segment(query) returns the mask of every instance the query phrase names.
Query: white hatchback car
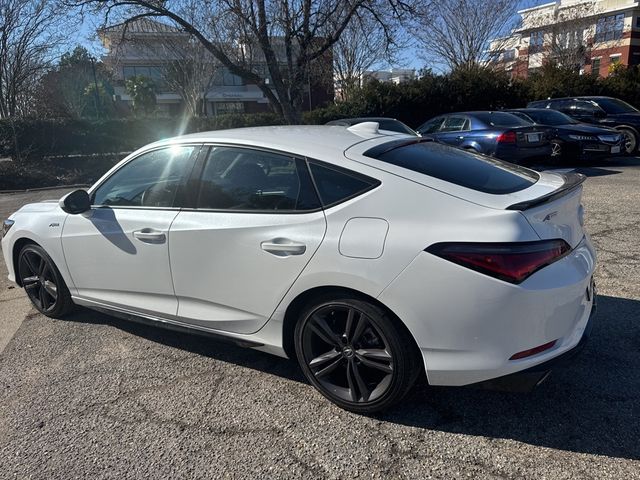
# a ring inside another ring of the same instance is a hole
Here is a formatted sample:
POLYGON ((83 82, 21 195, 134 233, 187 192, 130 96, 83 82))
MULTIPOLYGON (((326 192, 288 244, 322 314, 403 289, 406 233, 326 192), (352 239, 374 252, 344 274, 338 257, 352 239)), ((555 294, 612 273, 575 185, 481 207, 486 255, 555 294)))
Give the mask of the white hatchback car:
POLYGON ((37 309, 50 317, 62 317, 76 304, 139 320, 231 338, 242 345, 297 359, 308 379, 320 392, 341 407, 358 412, 374 412, 401 400, 421 373, 434 385, 465 385, 483 382, 500 386, 529 387, 544 379, 553 361, 575 352, 586 338, 596 298, 592 278, 596 254, 583 228, 582 175, 536 172, 420 138, 379 133, 375 122, 346 127, 337 126, 252 128, 194 134, 155 143, 134 152, 103 176, 89 191, 76 190, 59 201, 26 205, 5 221, 2 247, 10 278, 22 286, 37 309))

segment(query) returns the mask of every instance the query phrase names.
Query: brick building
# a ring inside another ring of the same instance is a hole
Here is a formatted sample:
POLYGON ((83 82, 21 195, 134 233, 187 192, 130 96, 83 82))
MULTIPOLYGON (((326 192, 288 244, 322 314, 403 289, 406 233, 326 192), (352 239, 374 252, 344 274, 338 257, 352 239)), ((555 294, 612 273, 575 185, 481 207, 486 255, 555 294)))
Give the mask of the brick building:
POLYGON ((492 64, 509 72, 515 77, 524 78, 548 61, 572 67, 586 74, 591 73, 606 77, 614 64, 631 65, 640 65, 640 2, 636 0, 557 0, 557 1, 518 11, 522 23, 510 36, 495 39, 490 46, 490 60, 492 64))

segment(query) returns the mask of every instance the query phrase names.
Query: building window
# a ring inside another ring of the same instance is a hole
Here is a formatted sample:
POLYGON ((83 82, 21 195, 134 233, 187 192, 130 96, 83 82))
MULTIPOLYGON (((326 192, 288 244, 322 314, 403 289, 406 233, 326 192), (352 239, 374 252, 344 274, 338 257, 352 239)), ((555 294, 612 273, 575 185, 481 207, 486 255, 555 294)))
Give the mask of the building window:
POLYGON ((513 61, 515 58, 515 51, 514 49, 510 49, 503 52, 503 61, 507 62, 509 61, 513 61))
POLYGON ((640 52, 635 52, 631 55, 630 60, 630 65, 640 65, 640 52))
POLYGON ((166 85, 163 68, 159 66, 125 66, 123 69, 123 76, 125 80, 135 76, 143 76, 153 81, 155 86, 160 89, 166 87, 166 85))
POLYGON ((599 75, 599 73, 601 62, 601 58, 599 57, 597 58, 593 58, 591 61, 591 73, 594 75, 599 75))
POLYGON ((624 31, 624 22, 625 14, 620 14, 599 18, 596 24, 596 29, 595 42, 602 42, 621 39, 624 31))
POLYGON ((538 31, 536 32, 532 32, 530 38, 529 53, 533 53, 541 51, 544 43, 544 31, 538 31))
POLYGON ((244 102, 215 102, 215 115, 224 114, 235 114, 244 113, 244 102))
POLYGON ((242 86, 245 84, 242 78, 230 72, 227 67, 219 67, 213 75, 212 84, 216 86, 242 86))
POLYGON ((616 54, 614 55, 610 55, 610 65, 615 65, 620 63, 621 59, 621 54, 616 54))
POLYGON ((640 28, 640 16, 636 17, 636 27, 639 28, 640 28))

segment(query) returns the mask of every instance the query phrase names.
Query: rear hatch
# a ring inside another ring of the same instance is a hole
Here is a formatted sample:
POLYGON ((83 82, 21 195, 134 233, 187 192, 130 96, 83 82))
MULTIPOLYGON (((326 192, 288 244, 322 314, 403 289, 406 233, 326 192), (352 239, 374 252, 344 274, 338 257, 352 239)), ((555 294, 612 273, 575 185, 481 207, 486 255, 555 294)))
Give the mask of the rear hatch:
POLYGON ((584 237, 583 222, 583 207, 581 203, 583 187, 584 176, 576 173, 563 174, 564 183, 547 194, 518 202, 507 207, 507 209, 520 211, 541 239, 551 239, 562 238, 572 247, 576 247, 584 237))
POLYGON ((345 152, 348 158, 365 163, 464 200, 493 209, 518 211, 524 216, 541 239, 563 239, 573 247, 577 246, 584 236, 582 222, 583 212, 581 201, 584 176, 573 172, 537 172, 506 162, 429 141, 429 139, 402 139, 380 142, 373 146, 371 142, 363 142, 353 146, 345 152))

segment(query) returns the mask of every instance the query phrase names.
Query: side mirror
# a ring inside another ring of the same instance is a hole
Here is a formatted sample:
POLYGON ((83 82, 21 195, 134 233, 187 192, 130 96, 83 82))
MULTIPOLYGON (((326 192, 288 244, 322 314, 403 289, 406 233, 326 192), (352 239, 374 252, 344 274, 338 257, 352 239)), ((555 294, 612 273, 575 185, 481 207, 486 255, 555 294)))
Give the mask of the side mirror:
POLYGON ((60 199, 59 205, 64 212, 71 214, 79 214, 88 211, 91 207, 91 200, 88 193, 84 190, 80 189, 71 192, 60 199))

